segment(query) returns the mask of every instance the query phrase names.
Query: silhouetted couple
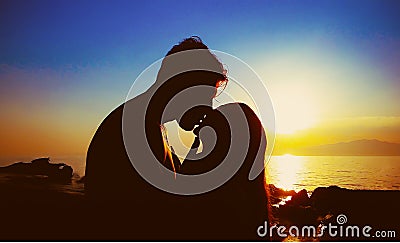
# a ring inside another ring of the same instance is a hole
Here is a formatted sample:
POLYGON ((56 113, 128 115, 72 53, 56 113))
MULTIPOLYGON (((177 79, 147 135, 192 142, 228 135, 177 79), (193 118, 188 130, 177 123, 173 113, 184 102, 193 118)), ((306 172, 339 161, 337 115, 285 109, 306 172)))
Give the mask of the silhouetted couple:
POLYGON ((257 228, 268 218, 268 206, 263 172, 253 180, 249 180, 249 174, 253 164, 263 165, 266 146, 266 137, 262 126, 257 116, 247 105, 240 103, 231 103, 212 109, 212 101, 216 94, 217 88, 227 82, 226 73, 221 63, 198 37, 191 37, 174 46, 164 58, 155 83, 144 93, 126 102, 117 108, 103 121, 92 139, 87 155, 85 189, 89 204, 86 220, 87 230, 95 232, 99 239, 164 240, 257 240, 257 228), (163 124, 174 120, 178 121, 180 127, 188 131, 193 131, 197 136, 186 159, 181 163, 178 158, 170 149, 163 124), (202 152, 198 151, 201 142, 202 152))

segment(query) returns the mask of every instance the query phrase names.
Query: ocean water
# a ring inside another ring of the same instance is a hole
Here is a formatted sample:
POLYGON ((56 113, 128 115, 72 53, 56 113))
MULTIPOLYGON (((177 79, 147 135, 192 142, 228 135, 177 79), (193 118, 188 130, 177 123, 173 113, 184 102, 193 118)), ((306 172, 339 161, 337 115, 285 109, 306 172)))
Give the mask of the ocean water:
MULTIPOLYGON (((278 187, 288 190, 294 190, 298 191, 304 189, 310 192, 318 187, 335 185, 346 188, 353 189, 394 190, 400 190, 400 156, 302 156, 285 155, 281 156, 272 156, 266 167, 266 179, 267 183, 273 184, 278 187)), ((70 184, 64 185, 60 189, 69 193, 83 193, 83 184, 76 182, 84 175, 85 165, 85 156, 76 156, 70 157, 66 156, 64 157, 54 157, 50 159, 55 163, 64 162, 72 166, 76 174, 70 184)), ((7 159, 2 163, 0 162, 0 166, 4 166, 17 161, 25 161, 27 162, 35 158, 28 158, 24 159, 7 159)), ((0 183, 5 179, 0 179, 0 183)))
POLYGON ((302 156, 285 155, 281 156, 272 156, 266 167, 266 182, 287 190, 294 190, 298 191, 302 189, 309 191, 313 191, 316 187, 335 185, 346 188, 353 189, 393 190, 400 190, 400 156, 302 156))

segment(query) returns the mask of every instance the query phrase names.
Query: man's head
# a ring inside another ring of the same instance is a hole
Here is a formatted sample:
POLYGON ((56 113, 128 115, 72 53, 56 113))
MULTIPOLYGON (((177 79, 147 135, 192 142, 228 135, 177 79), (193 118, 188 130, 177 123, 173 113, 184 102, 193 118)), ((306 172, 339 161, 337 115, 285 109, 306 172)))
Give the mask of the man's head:
POLYGON ((225 85, 227 81, 226 72, 222 64, 215 55, 211 53, 207 46, 203 43, 199 37, 191 37, 184 40, 178 44, 172 47, 163 60, 162 64, 157 76, 156 86, 160 87, 162 85, 167 84, 168 87, 162 95, 170 98, 168 106, 165 112, 169 114, 167 120, 174 118, 177 119, 187 110, 198 105, 212 105, 212 100, 215 96, 219 87, 225 85))
POLYGON ((173 86, 191 87, 199 85, 208 85, 213 87, 217 87, 227 81, 226 72, 223 65, 202 41, 199 37, 194 36, 185 39, 178 44, 173 46, 168 52, 162 62, 162 64, 157 77, 157 82, 162 83, 166 82, 168 80, 177 81, 173 86))
POLYGON ((167 56, 183 51, 189 50, 200 49, 208 50, 208 48, 202 41, 199 36, 193 36, 188 38, 187 38, 182 41, 178 44, 174 45, 168 52, 166 55, 167 56))

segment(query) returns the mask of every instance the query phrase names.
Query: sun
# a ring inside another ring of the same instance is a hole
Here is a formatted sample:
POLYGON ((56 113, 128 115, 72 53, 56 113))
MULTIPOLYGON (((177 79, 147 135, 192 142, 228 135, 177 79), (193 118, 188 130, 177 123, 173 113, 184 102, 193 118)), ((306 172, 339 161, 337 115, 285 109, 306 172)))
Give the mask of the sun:
POLYGON ((280 92, 276 93, 272 97, 276 119, 276 129, 277 133, 282 134, 292 134, 297 131, 309 128, 315 125, 317 121, 317 102, 313 98, 313 94, 308 90, 302 87, 287 87, 280 92))

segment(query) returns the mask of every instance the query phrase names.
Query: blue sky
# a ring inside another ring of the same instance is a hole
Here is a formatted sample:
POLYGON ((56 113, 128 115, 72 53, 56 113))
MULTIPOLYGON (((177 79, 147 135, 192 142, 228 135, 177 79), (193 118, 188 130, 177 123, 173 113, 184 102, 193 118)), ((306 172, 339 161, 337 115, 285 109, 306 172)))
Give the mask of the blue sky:
POLYGON ((252 54, 270 42, 275 44, 301 41, 311 35, 323 35, 331 37, 345 44, 356 46, 365 39, 387 39, 400 38, 400 23, 398 13, 400 9, 400 3, 393 1, 223 1, 64 1, 20 1, 1 1, 0 30, 1 37, 0 62, 15 65, 41 67, 62 68, 67 65, 90 65, 121 64, 131 66, 133 60, 150 62, 166 53, 172 44, 187 36, 194 34, 200 35, 214 49, 252 54))
MULTIPOLYGON (((309 99, 309 106, 305 105, 305 109, 311 109, 314 104, 320 104, 316 109, 317 116, 335 118, 357 116, 367 116, 400 117, 400 47, 400 3, 396 1, 185 1, 70 1, 59 0, 11 1, 1 0, 0 5, 0 106, 4 115, 0 122, 19 131, 25 130, 14 143, 4 135, 2 143, 13 144, 23 141, 26 134, 47 134, 48 141, 60 142, 64 149, 54 149, 54 153, 79 153, 84 152, 96 127, 106 115, 123 101, 132 83, 144 68, 165 55, 172 46, 184 38, 193 35, 199 35, 210 48, 235 55, 249 64, 264 78, 279 111, 290 112, 287 104, 280 105, 281 101, 289 97, 297 98, 290 87, 308 87, 305 92, 307 97, 299 95, 299 99, 309 99), (75 144, 59 141, 60 136, 75 144)), ((46 147, 38 148, 34 151, 45 151, 46 147)), ((33 144, 23 142, 28 147, 33 144)))

